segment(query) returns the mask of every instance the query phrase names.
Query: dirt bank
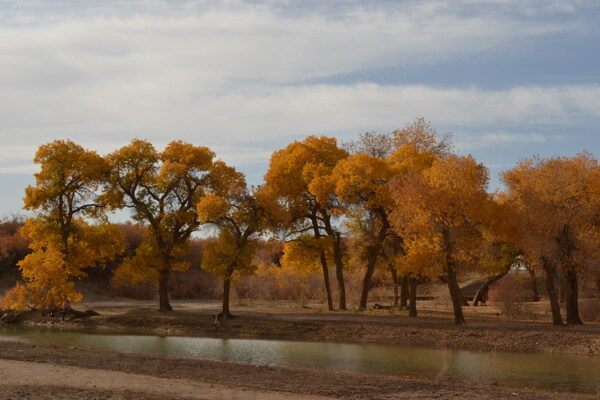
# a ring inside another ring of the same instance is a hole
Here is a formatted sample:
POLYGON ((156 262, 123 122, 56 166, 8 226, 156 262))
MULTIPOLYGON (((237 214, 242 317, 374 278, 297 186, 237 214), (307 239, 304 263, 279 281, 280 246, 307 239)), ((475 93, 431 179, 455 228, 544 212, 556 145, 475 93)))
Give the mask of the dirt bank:
POLYGON ((573 327, 555 327, 546 322, 521 322, 501 321, 488 317, 472 317, 465 326, 455 326, 450 315, 439 314, 413 318, 406 317, 406 312, 398 312, 391 315, 384 311, 379 313, 323 312, 319 309, 292 309, 288 307, 272 307, 270 312, 260 307, 247 308, 236 312, 237 318, 215 322, 214 315, 217 311, 212 303, 182 303, 171 313, 160 313, 152 308, 126 304, 96 305, 95 309, 103 315, 84 319, 76 319, 61 325, 57 319, 34 317, 30 322, 76 328, 179 335, 256 338, 275 338, 356 343, 374 343, 421 346, 437 348, 557 353, 587 355, 600 355, 600 325, 595 324, 573 327))
POLYGON ((536 400, 581 399, 590 399, 598 397, 579 394, 555 393, 522 389, 509 389, 486 384, 468 384, 440 381, 422 381, 398 377, 388 377, 283 367, 263 366, 170 357, 154 355, 126 354, 113 352, 33 345, 25 343, 0 341, 0 379, 2 384, 1 399, 53 398, 60 399, 159 399, 192 398, 215 399, 229 398, 234 399, 305 399, 332 398, 357 399, 441 399, 454 398, 480 400, 494 400, 511 398, 536 400))

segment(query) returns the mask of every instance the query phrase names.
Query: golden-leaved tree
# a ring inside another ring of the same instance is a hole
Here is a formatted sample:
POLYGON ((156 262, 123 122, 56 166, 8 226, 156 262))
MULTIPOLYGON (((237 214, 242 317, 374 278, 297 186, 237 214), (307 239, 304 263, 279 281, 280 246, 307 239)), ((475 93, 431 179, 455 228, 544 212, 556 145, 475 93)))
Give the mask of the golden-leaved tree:
MULTIPOLYGON (((348 156, 347 152, 338 146, 335 138, 309 136, 301 142, 295 141, 283 149, 275 152, 271 157, 269 169, 265 177, 265 191, 284 208, 286 217, 279 221, 278 227, 288 230, 288 241, 303 238, 305 233, 310 233, 318 241, 325 236, 331 239, 332 251, 339 294, 339 309, 346 309, 346 298, 343 272, 344 268, 342 249, 342 235, 335 219, 344 211, 335 190, 336 180, 333 171, 337 164, 348 156)), ((319 256, 323 273, 324 283, 329 310, 334 310, 329 279, 329 265, 325 250, 319 256)))
POLYGON ((578 276, 582 273, 597 268, 595 261, 599 256, 600 232, 600 167, 597 160, 588 153, 583 152, 574 157, 528 158, 521 160, 516 167, 504 173, 502 178, 507 188, 506 197, 513 205, 519 216, 519 220, 524 224, 516 243, 524 252, 530 262, 544 271, 554 324, 563 325, 558 296, 557 281, 562 281, 566 294, 566 311, 567 323, 571 325, 581 324, 578 306, 578 276))
POLYGON ((393 170, 386 160, 374 157, 368 154, 363 153, 351 156, 339 162, 333 170, 333 180, 336 184, 335 191, 341 202, 348 204, 350 208, 360 209, 353 214, 366 218, 376 227, 375 235, 365 243, 366 270, 363 281, 359 307, 363 310, 367 308, 368 295, 371 288, 371 281, 383 244, 390 233, 389 213, 393 202, 389 188, 389 182, 393 175, 393 170))
POLYGON ((219 229, 219 235, 217 240, 206 244, 202 259, 202 267, 217 277, 222 278, 224 283, 221 317, 228 318, 232 317, 229 306, 231 281, 237 276, 251 274, 256 268, 252 262, 256 246, 256 240, 264 228, 267 217, 267 211, 259 190, 253 194, 249 190, 243 174, 219 161, 214 164, 211 176, 211 191, 197 204, 198 218, 201 224, 209 224, 215 226, 219 229))
POLYGON ((405 250, 404 264, 426 276, 443 278, 447 283, 453 305, 455 321, 458 325, 465 322, 462 310, 463 297, 458 284, 458 277, 465 267, 474 264, 481 239, 481 233, 477 224, 485 220, 482 214, 488 207, 489 197, 486 191, 488 179, 488 171, 483 165, 476 162, 471 156, 463 157, 449 155, 434 160, 431 166, 419 173, 410 173, 402 175, 395 180, 392 191, 396 205, 392 219, 395 230, 403 237, 405 250))
POLYGON ((135 221, 146 227, 143 242, 137 250, 135 255, 122 264, 116 272, 117 279, 129 280, 151 279, 158 283, 159 307, 160 311, 173 311, 169 301, 168 288, 170 272, 174 270, 186 270, 190 265, 183 258, 188 249, 190 235, 199 228, 196 207, 210 185, 214 153, 207 148, 178 141, 170 142, 162 152, 158 152, 150 142, 135 139, 129 144, 107 156, 109 166, 103 199, 114 208, 126 208, 130 210, 135 221))
POLYGON ((123 239, 118 229, 105 221, 104 207, 97 194, 107 169, 107 163, 102 157, 70 141, 56 141, 40 146, 33 161, 40 166, 40 171, 35 174, 36 184, 27 188, 23 208, 36 212, 34 217, 28 218, 20 233, 30 241, 31 252, 19 264, 24 281, 6 293, 3 303, 8 307, 17 309, 43 307, 55 307, 66 301, 82 301, 82 294, 76 291, 74 279, 79 279, 86 276, 85 269, 113 259, 123 248, 123 239), (100 221, 94 225, 89 222, 89 218, 96 218, 100 221))

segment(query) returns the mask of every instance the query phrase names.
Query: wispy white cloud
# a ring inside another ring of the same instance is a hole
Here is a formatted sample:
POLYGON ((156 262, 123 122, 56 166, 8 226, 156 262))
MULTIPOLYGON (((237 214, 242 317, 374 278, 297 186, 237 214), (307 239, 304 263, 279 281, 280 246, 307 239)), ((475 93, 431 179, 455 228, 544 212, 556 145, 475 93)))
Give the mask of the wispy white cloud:
MULTIPOLYGON (((34 147, 54 139, 72 139, 106 154, 136 137, 151 139, 158 147, 176 138, 216 148, 221 157, 234 164, 251 165, 268 156, 273 141, 293 140, 308 134, 328 134, 348 138, 360 131, 393 129, 423 115, 439 126, 479 126, 490 132, 489 125, 564 124, 583 119, 598 121, 600 110, 600 86, 519 87, 495 92, 478 88, 453 88, 422 85, 380 85, 366 82, 341 85, 305 83, 339 74, 396 66, 414 68, 501 49, 525 47, 544 35, 581 29, 572 19, 533 21, 521 18, 533 1, 493 0, 484 3, 467 0, 455 1, 356 2, 312 3, 316 11, 300 2, 191 1, 169 2, 142 0, 116 5, 110 1, 68 2, 0 1, 0 49, 0 136, 8 153, 0 172, 30 165, 34 147)), ((561 9, 559 2, 547 1, 554 13, 573 13, 588 2, 573 3, 573 9, 561 9)))
POLYGON ((565 139, 560 135, 546 135, 539 133, 520 133, 498 132, 496 133, 487 133, 476 135, 462 136, 456 137, 455 144, 457 149, 461 151, 469 151, 477 149, 518 144, 527 144, 540 143, 557 142, 565 139))

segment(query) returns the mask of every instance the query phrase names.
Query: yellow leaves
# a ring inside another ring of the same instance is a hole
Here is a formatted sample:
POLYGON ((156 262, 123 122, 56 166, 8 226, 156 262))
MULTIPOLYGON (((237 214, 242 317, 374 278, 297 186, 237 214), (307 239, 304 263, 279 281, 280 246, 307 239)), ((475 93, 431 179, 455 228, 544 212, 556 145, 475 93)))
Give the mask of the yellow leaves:
POLYGON ((471 156, 461 157, 448 154, 445 158, 436 158, 430 167, 419 172, 408 173, 395 179, 392 189, 396 205, 395 209, 391 217, 394 228, 404 239, 405 255, 400 263, 410 271, 419 271, 426 276, 433 276, 441 274, 448 263, 465 265, 473 264, 478 255, 479 246, 482 239, 477 223, 483 221, 490 200, 486 191, 487 181, 487 169, 482 165, 477 163, 471 156))
POLYGON ((388 158, 389 161, 396 174, 405 174, 411 172, 422 171, 431 167, 436 158, 436 156, 426 151, 420 151, 416 148, 410 145, 406 144, 391 153, 388 158))
POLYGON ((524 249, 528 258, 535 264, 541 256, 551 260, 560 260, 567 268, 589 264, 598 251, 597 241, 587 239, 598 235, 599 230, 595 223, 598 213, 600 179, 600 167, 597 160, 585 152, 572 157, 560 157, 546 158, 534 157, 521 160, 517 166, 503 174, 502 178, 507 188, 505 198, 519 216, 521 227, 517 237, 513 239, 516 244, 524 249))
MULTIPOLYGON (((79 205, 93 201, 98 187, 107 171, 108 165, 106 161, 94 151, 87 150, 73 142, 57 140, 42 146, 37 151, 34 162, 40 165, 40 171, 35 174, 36 180, 36 186, 29 186, 26 190, 24 201, 24 208, 30 210, 41 209, 53 213, 59 211, 65 214, 69 202, 79 205), (62 203, 57 201, 62 197, 62 203)), ((95 209, 91 208, 84 210, 90 212, 95 209)))
POLYGON ((110 260, 123 251, 124 246, 122 234, 115 226, 106 224, 90 225, 82 220, 75 220, 72 231, 65 242, 58 227, 49 223, 41 218, 29 218, 21 230, 23 237, 31 240, 30 247, 33 251, 18 263, 25 281, 8 294, 5 300, 13 304, 12 308, 22 308, 25 303, 31 307, 57 306, 66 300, 74 302, 81 301, 82 297, 80 293, 76 292, 73 278, 78 279, 85 277, 85 268, 102 264, 110 260))
POLYGON ((253 273, 256 267, 251 261, 255 251, 255 244, 249 241, 246 245, 241 246, 237 243, 237 239, 227 231, 222 230, 217 240, 207 243, 203 251, 202 264, 202 268, 210 272, 215 276, 233 279, 242 275, 248 275, 253 273))
POLYGON ((225 216, 229 210, 230 206, 225 199, 215 194, 209 194, 202 198, 202 200, 197 204, 198 218, 201 223, 207 223, 215 221, 225 216))
POLYGON ((296 240, 284 244, 284 253, 281 259, 281 264, 283 268, 291 273, 301 276, 306 276, 321 268, 320 259, 322 253, 324 253, 330 263, 332 257, 331 252, 333 238, 323 237, 317 239, 309 235, 305 235, 296 240))
MULTIPOLYGON (((311 207, 305 200, 306 196, 317 195, 309 191, 309 187, 314 179, 320 178, 329 175, 338 162, 348 156, 346 151, 338 147, 335 138, 309 136, 302 142, 293 142, 284 149, 274 152, 272 156, 269 169, 265 177, 266 186, 276 194, 297 207, 311 207)), ((324 201, 325 192, 317 190, 324 201)))
POLYGON ((213 192, 222 197, 235 197, 241 194, 246 193, 247 189, 245 178, 243 173, 239 172, 233 167, 228 166, 222 161, 216 161, 213 166, 210 172, 211 183, 210 187, 213 192))
POLYGON ((333 171, 333 175, 336 182, 336 192, 341 202, 347 202, 353 204, 363 204, 369 208, 387 207, 391 202, 387 185, 392 175, 392 171, 388 163, 384 160, 365 154, 358 154, 349 157, 339 162, 333 171))

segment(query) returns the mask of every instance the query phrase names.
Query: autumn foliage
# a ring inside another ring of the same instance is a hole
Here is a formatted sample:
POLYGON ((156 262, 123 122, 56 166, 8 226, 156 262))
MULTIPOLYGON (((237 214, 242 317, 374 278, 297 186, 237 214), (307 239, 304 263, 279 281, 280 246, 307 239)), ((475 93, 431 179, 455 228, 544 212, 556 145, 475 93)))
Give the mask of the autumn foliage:
POLYGON ((231 317, 230 297, 240 293, 261 298, 324 295, 329 309, 347 309, 351 300, 359 311, 369 308, 369 296, 386 274, 391 275, 397 307, 400 287, 404 306, 410 296, 410 316, 416 316, 416 287, 423 282, 440 282, 448 286, 455 323, 464 324, 463 307, 469 305, 459 284, 463 276, 476 273, 485 280, 473 300, 474 306, 485 300, 488 289, 512 270, 532 279, 543 274, 554 324, 581 324, 579 301, 582 276, 600 284, 600 164, 587 151, 571 157, 525 158, 501 176, 506 190, 493 193, 488 192, 489 170, 471 156, 454 152, 449 134, 439 134, 428 121, 420 119, 388 134, 366 133, 351 142, 339 144, 335 138, 311 135, 273 152, 262 186, 249 187, 244 174, 220 160, 209 148, 174 140, 161 151, 148 141, 136 139, 105 157, 72 142, 59 140, 40 146, 34 161, 39 167, 34 185, 25 189, 24 208, 32 213, 26 221, 17 220, 0 223, 0 256, 6 265, 18 262, 21 279, 1 300, 0 308, 31 309, 55 307, 67 300, 74 302, 83 300, 76 283, 91 269, 108 265, 113 287, 150 286, 157 291, 160 311, 172 311, 169 292, 173 274, 191 269, 222 282, 222 304, 221 317, 231 317), (111 211, 127 211, 134 222, 117 225, 108 222, 111 211), (201 240, 193 236, 201 230, 208 237, 201 240), (297 280, 311 283, 303 287, 297 280))

